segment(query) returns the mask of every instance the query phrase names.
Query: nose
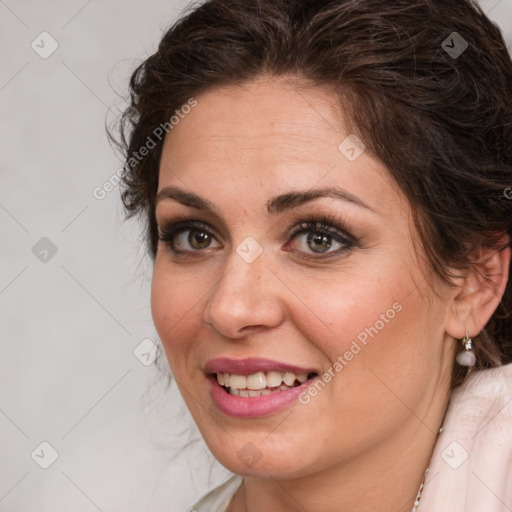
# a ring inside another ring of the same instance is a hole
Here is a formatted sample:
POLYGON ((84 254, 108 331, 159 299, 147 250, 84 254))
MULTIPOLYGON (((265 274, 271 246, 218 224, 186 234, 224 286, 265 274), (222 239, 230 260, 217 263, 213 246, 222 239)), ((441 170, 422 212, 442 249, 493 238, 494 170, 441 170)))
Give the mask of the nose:
POLYGON ((226 269, 220 280, 211 292, 210 299, 204 313, 204 321, 224 337, 232 339, 238 339, 258 331, 276 327, 282 323, 285 315, 285 305, 282 297, 283 285, 272 270, 268 266, 264 253, 251 263, 245 261, 235 251, 226 262, 226 269))

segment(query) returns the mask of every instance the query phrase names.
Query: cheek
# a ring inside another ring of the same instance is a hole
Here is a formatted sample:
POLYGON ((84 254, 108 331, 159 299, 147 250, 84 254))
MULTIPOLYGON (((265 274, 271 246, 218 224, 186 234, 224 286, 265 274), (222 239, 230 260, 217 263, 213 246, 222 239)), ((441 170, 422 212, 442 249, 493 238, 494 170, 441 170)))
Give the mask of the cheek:
POLYGON ((321 287, 315 286, 311 283, 303 283, 303 289, 308 289, 307 302, 312 308, 298 308, 293 321, 311 345, 315 346, 321 358, 328 391, 324 396, 326 407, 328 402, 337 403, 341 409, 361 410, 361 418, 367 418, 369 413, 381 411, 390 405, 390 388, 413 400, 422 386, 412 390, 410 383, 428 379, 429 361, 437 357, 435 351, 429 351, 429 324, 437 314, 425 304, 425 290, 419 291, 415 289, 414 280, 407 273, 396 270, 378 274, 353 275, 321 287))
POLYGON ((184 361, 186 361, 191 348, 188 340, 193 337, 198 326, 197 316, 201 310, 201 294, 197 293, 195 285, 186 280, 179 279, 171 272, 165 270, 156 262, 154 267, 151 290, 151 309, 153 321, 159 337, 163 344, 172 373, 177 376, 184 361))
MULTIPOLYGON (((405 305, 405 298, 412 288, 403 280, 390 278, 396 273, 389 271, 385 273, 374 271, 373 275, 370 271, 346 274, 335 279, 323 280, 314 279, 301 281, 300 289, 307 292, 304 296, 300 297, 302 304, 296 308, 293 322, 309 342, 314 345, 332 361, 351 349, 354 340, 362 347, 369 347, 372 341, 396 335, 398 326, 403 327, 409 320, 405 305)), ((408 295, 407 304, 412 296, 408 295)))

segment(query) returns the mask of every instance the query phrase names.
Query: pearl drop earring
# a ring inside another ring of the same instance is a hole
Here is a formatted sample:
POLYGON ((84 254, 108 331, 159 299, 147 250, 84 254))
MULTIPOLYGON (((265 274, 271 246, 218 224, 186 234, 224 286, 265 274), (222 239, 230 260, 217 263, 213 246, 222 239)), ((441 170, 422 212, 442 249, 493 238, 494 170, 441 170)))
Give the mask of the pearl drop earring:
POLYGON ((459 365, 469 367, 473 367, 476 362, 476 357, 472 349, 472 340, 469 336, 466 328, 466 335, 462 341, 465 348, 465 350, 457 355, 456 360, 459 365))

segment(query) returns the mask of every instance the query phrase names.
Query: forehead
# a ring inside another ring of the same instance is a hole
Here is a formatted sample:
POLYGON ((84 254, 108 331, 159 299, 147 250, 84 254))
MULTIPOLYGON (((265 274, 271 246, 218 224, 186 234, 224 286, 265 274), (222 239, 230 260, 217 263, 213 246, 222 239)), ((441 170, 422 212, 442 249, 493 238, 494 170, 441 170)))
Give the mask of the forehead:
MULTIPOLYGON (((297 85, 289 79, 279 78, 262 78, 240 85, 217 88, 200 95, 197 99, 197 106, 188 113, 166 138, 165 146, 173 145, 173 153, 186 141, 193 137, 196 144, 207 144, 214 153, 209 155, 210 159, 253 150, 261 153, 263 149, 276 159, 288 157, 290 151, 298 157, 308 152, 308 148, 324 146, 324 150, 335 149, 343 131, 343 122, 341 116, 337 113, 338 105, 337 99, 325 90, 297 85)), ((187 159, 194 158, 194 155, 187 155, 187 159)))
MULTIPOLYGON (((368 203, 375 202, 371 198, 372 194, 381 196, 387 192, 390 200, 397 202, 400 195, 383 164, 365 151, 355 161, 347 157, 344 145, 340 150, 340 142, 353 140, 344 120, 339 98, 327 89, 296 82, 286 78, 265 78, 238 85, 212 89, 196 98, 197 104, 170 132, 165 139, 160 168, 159 188, 173 184, 193 188, 207 196, 227 197, 231 194, 262 198, 278 192, 288 192, 291 188, 310 189, 316 186, 342 186, 353 194, 368 198, 368 203)), ((386 201, 380 196, 378 201, 382 207, 386 201)))

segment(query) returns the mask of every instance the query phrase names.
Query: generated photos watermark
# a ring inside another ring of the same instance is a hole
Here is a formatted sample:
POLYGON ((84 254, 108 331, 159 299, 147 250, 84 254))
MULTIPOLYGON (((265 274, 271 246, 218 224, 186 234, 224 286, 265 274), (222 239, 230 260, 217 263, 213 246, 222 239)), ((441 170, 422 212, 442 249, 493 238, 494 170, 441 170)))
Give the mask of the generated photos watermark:
POLYGON ((184 119, 198 103, 192 96, 188 101, 175 111, 175 115, 172 115, 169 120, 159 125, 153 130, 152 134, 148 136, 144 144, 136 151, 131 154, 124 167, 120 168, 114 173, 100 186, 95 187, 92 192, 94 198, 101 201, 112 191, 119 185, 124 171, 137 166, 164 138, 173 128, 179 124, 180 120, 184 119))
POLYGON ((353 340, 348 350, 345 351, 343 355, 339 355, 336 360, 315 382, 311 384, 299 395, 298 400, 301 404, 305 405, 309 404, 314 397, 344 368, 368 344, 369 338, 373 339, 376 336, 396 317, 397 313, 401 312, 403 307, 399 302, 395 302, 386 312, 379 315, 379 319, 371 326, 366 328, 357 335, 356 339, 353 340))

